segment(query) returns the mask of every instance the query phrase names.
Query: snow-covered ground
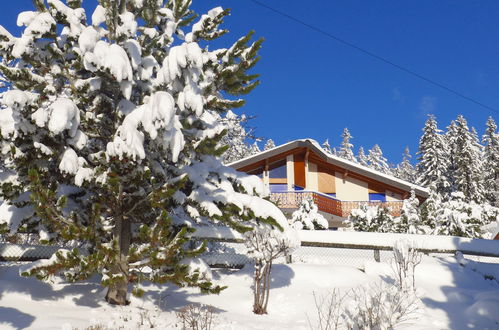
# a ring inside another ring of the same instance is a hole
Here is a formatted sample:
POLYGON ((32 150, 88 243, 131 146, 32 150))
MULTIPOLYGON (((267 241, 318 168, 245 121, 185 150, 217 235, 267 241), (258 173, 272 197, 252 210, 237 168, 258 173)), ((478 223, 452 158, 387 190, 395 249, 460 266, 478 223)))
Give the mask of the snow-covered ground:
MULTIPOLYGON (((143 284, 147 292, 143 298, 132 298, 131 306, 121 307, 107 305, 103 300, 104 292, 97 280, 69 285, 56 277, 50 283, 42 283, 33 278, 22 278, 18 275, 20 263, 0 263, 0 329, 85 329, 93 325, 100 325, 115 329, 149 329, 151 324, 160 329, 178 328, 176 312, 188 304, 207 304, 213 306, 215 316, 213 329, 316 329, 316 310, 313 293, 319 298, 337 287, 344 291, 357 286, 382 281, 393 282, 391 266, 387 263, 367 261, 363 271, 357 268, 308 263, 278 264, 273 267, 271 292, 268 315, 260 316, 252 314, 252 266, 247 266, 241 270, 214 270, 215 279, 229 287, 219 295, 203 295, 193 288, 180 288, 170 285, 162 286, 143 284)), ((400 327, 406 329, 499 329, 499 278, 499 264, 466 263, 460 260, 464 267, 453 257, 440 258, 424 257, 422 263, 416 267, 416 285, 423 307, 414 320, 400 327)))

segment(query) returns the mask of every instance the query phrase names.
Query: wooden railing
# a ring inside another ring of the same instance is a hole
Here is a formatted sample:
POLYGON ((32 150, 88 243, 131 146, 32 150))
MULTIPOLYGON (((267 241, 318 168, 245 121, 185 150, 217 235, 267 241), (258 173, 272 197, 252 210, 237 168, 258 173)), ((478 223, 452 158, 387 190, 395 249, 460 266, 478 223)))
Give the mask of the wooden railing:
POLYGON ((298 208, 303 199, 312 198, 320 211, 339 216, 344 218, 348 217, 352 210, 361 207, 361 205, 367 204, 373 206, 387 207, 390 211, 390 214, 394 216, 399 216, 401 212, 403 202, 380 202, 358 201, 342 201, 318 192, 308 191, 295 191, 291 192, 279 192, 271 193, 271 200, 277 204, 281 208, 289 209, 298 208))

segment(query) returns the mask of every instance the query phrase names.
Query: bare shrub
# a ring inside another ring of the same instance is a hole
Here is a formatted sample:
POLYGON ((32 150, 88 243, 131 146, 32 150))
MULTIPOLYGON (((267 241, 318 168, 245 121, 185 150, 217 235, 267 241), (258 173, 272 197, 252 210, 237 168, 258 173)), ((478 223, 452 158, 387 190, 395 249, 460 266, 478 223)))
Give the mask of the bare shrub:
POLYGON ((248 250, 248 256, 255 261, 254 285, 253 288, 254 297, 253 312, 256 314, 267 314, 267 308, 270 292, 271 269, 273 263, 276 259, 290 254, 300 243, 296 233, 292 230, 281 231, 265 224, 261 224, 252 230, 245 233, 245 244, 248 250))
POLYGON ((421 263, 422 257, 422 253, 418 251, 414 242, 410 242, 406 240, 400 240, 395 242, 393 249, 394 261, 392 264, 392 269, 394 273, 396 284, 401 291, 415 290, 415 269, 417 265, 421 263))
POLYGON ((308 320, 309 324, 312 329, 325 330, 333 330, 340 329, 343 324, 344 324, 342 316, 343 312, 343 302, 347 294, 341 294, 339 289, 335 288, 330 294, 322 295, 317 295, 314 291, 313 294, 315 306, 317 314, 317 324, 314 325, 313 326, 309 318, 308 320))
POLYGON ((175 313, 181 324, 181 330, 211 330, 215 319, 214 314, 214 307, 207 305, 197 305, 191 304, 183 307, 179 312, 175 313))

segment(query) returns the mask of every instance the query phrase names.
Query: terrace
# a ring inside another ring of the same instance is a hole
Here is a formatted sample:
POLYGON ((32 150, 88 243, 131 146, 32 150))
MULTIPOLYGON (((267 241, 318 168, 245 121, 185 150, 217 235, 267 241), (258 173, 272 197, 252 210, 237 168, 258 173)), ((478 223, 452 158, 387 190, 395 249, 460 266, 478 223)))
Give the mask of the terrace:
POLYGON ((269 198, 278 205, 282 209, 294 209, 298 208, 302 200, 310 197, 318 207, 319 211, 338 216, 342 218, 347 218, 352 210, 361 207, 361 205, 379 206, 388 208, 392 216, 400 216, 403 203, 402 201, 342 201, 323 193, 312 191, 300 190, 302 191, 294 191, 272 192, 269 198))

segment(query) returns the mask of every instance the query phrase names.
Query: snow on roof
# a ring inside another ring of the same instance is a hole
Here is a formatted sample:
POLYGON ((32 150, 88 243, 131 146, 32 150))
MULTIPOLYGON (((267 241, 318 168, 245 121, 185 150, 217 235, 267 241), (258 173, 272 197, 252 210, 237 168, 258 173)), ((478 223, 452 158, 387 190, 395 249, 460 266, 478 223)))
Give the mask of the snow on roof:
POLYGON ((426 188, 381 172, 375 170, 354 162, 342 158, 328 153, 322 148, 318 142, 310 138, 292 141, 244 158, 240 160, 233 162, 227 165, 237 169, 270 157, 294 148, 301 147, 306 147, 311 149, 318 154, 328 162, 346 169, 350 171, 391 185, 407 191, 414 189, 416 194, 420 196, 427 197, 429 193, 428 189, 426 188))

